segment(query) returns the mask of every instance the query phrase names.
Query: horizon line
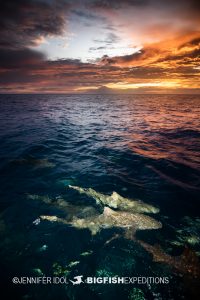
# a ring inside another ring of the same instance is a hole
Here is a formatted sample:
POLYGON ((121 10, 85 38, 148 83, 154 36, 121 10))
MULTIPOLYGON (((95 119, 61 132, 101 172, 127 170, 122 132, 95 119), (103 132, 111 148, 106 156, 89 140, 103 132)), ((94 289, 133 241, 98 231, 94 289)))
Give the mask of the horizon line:
POLYGON ((2 95, 110 95, 124 95, 122 96, 131 95, 200 95, 200 91, 199 93, 60 93, 44 92, 24 93, 19 93, 15 92, 13 93, 0 93, 0 97, 2 95))

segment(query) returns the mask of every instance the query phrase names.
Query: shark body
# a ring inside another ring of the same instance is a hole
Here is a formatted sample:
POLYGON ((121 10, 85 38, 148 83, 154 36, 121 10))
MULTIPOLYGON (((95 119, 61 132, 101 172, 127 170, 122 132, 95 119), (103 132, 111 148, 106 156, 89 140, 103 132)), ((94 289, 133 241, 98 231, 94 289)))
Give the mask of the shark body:
POLYGON ((116 192, 114 192, 110 195, 106 195, 98 192, 91 188, 84 188, 76 186, 69 185, 69 188, 73 189, 77 191, 81 194, 84 194, 95 199, 97 205, 106 206, 123 211, 125 211, 137 213, 154 213, 154 214, 159 212, 159 209, 151 205, 147 204, 140 200, 134 200, 127 198, 123 197, 116 192))
POLYGON ((135 213, 135 214, 128 212, 115 211, 109 208, 110 207, 105 207, 103 213, 101 214, 84 218, 80 218, 74 217, 71 221, 53 216, 40 216, 40 219, 49 221, 54 222, 58 222, 70 225, 78 229, 89 229, 92 235, 96 235, 100 231, 105 228, 114 228, 112 227, 123 228, 127 232, 132 232, 133 234, 138 230, 154 229, 158 229, 162 227, 162 224, 156 220, 146 215, 142 214, 135 213))

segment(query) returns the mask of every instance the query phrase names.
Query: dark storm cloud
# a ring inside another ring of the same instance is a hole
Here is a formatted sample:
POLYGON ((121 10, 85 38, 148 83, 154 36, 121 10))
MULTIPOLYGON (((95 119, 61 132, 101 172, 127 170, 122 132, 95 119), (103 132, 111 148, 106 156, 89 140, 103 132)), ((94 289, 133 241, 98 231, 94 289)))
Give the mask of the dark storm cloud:
POLYGON ((33 65, 36 67, 41 64, 44 60, 45 59, 45 55, 43 53, 36 51, 28 49, 10 50, 9 48, 8 50, 4 49, 0 49, 0 67, 4 69, 26 68, 29 68, 29 66, 33 67, 33 65))
MULTIPOLYGON (((103 40, 97 34, 95 47, 90 47, 89 51, 96 51, 116 47, 120 41, 118 34, 119 27, 112 25, 112 18, 114 19, 119 12, 111 13, 112 9, 117 10, 122 9, 122 14, 125 19, 124 8, 130 8, 130 13, 135 12, 135 8, 146 9, 146 16, 156 19, 157 15, 149 15, 153 8, 161 8, 170 12, 167 16, 172 15, 176 21, 177 11, 180 12, 182 23, 189 18, 196 16, 200 8, 199 1, 173 0, 166 1, 154 0, 114 0, 86 0, 82 1, 64 0, 0 0, 0 68, 1 74, 0 83, 4 86, 0 86, 2 91, 51 91, 66 91, 72 88, 93 86, 98 87, 112 83, 125 82, 134 83, 151 82, 162 79, 186 79, 190 78, 190 82, 197 81, 199 72, 197 65, 200 53, 199 46, 200 39, 197 34, 187 39, 181 39, 182 45, 178 42, 176 46, 168 44, 164 48, 162 43, 143 45, 141 50, 130 55, 110 57, 106 55, 95 63, 84 63, 79 59, 61 59, 53 61, 48 61, 44 54, 30 49, 30 46, 36 45, 42 37, 60 36, 65 28, 68 14, 85 22, 89 21, 90 26, 96 19, 104 21, 103 25, 107 35, 103 40), (107 17, 111 17, 111 22, 105 21, 107 17), (171 14, 174 9, 175 13, 171 14)), ((180 39, 180 33, 173 34, 171 40, 180 39)), ((148 34, 154 36, 154 32, 151 27, 148 34)), ((137 27, 137 23, 133 29, 133 37, 137 27)), ((161 24, 157 26, 163 35, 161 24)), ((140 22, 146 25, 145 18, 140 22)), ((185 24, 181 33, 185 33, 185 24)), ((163 28, 167 27, 165 23, 163 28)))
POLYGON ((174 61, 179 63, 180 64, 186 65, 188 63, 193 62, 200 62, 200 49, 194 49, 192 50, 186 54, 186 53, 179 54, 175 55, 169 55, 155 61, 158 63, 161 62, 172 62, 174 61))
POLYGON ((141 61, 153 56, 156 56, 160 51, 159 49, 148 47, 145 48, 140 50, 139 51, 129 55, 119 56, 114 57, 110 57, 106 55, 104 55, 100 61, 100 63, 106 64, 117 65, 125 65, 134 62, 141 61))
POLYGON ((21 48, 34 45, 41 36, 52 35, 58 35, 62 33, 66 20, 66 14, 68 7, 67 1, 61 0, 54 0, 50 1, 40 0, 6 0, 0 2, 0 48, 21 48))
POLYGON ((196 38, 195 38, 187 42, 182 44, 183 45, 180 45, 179 49, 181 49, 185 47, 196 46, 200 46, 200 37, 196 38))
POLYGON ((112 10, 118 10, 124 8, 131 8, 138 7, 143 8, 148 7, 161 8, 165 9, 165 8, 173 10, 178 8, 182 9, 183 8, 187 8, 186 14, 187 13, 191 13, 189 12, 197 13, 197 15, 200 10, 200 1, 198 0, 175 0, 177 1, 171 0, 164 1, 158 0, 107 0, 95 0, 91 1, 85 1, 90 4, 90 7, 92 7, 96 9, 112 10))
POLYGON ((64 65, 71 66, 77 66, 84 65, 86 64, 82 63, 80 59, 66 59, 62 58, 64 59, 60 59, 53 61, 48 61, 47 63, 50 65, 57 65, 66 66, 64 65))
POLYGON ((32 64, 30 63, 26 65, 24 64, 15 68, 14 61, 10 67, 10 68, 3 69, 4 74, 0 78, 0 84, 4 84, 5 88, 9 86, 12 87, 19 86, 23 81, 28 89, 33 88, 37 90, 40 88, 59 89, 66 89, 66 87, 74 87, 96 85, 100 85, 110 83, 111 77, 113 82, 117 82, 121 77, 121 73, 119 73, 119 69, 113 66, 99 66, 95 64, 88 63, 84 63, 79 60, 65 59, 54 61, 38 61, 38 64, 32 64))
MULTIPOLYGON (((134 7, 134 6, 143 7, 147 6, 151 7, 158 7, 156 6, 173 8, 174 7, 187 8, 186 13, 189 14, 192 10, 194 13, 199 11, 200 7, 199 1, 191 0, 192 1, 180 0, 176 1, 140 0, 96 0, 92 1, 86 0, 81 1, 59 0, 4 0, 0 2, 0 48, 21 48, 35 45, 42 36, 57 35, 63 34, 62 33, 66 23, 66 16, 69 11, 73 15, 75 15, 79 18, 83 18, 86 20, 94 20, 97 18, 105 19, 102 15, 98 14, 98 9, 103 8, 107 9, 112 8, 134 7), (89 8, 95 7, 95 10, 91 11, 87 11, 88 6, 89 8)), ((106 43, 110 44, 118 41, 113 31, 113 36, 108 37, 106 43)), ((105 42, 103 41, 97 41, 100 42, 105 42)))
POLYGON ((169 49, 163 48, 162 44, 154 44, 146 46, 142 49, 132 54, 128 55, 112 57, 105 55, 101 58, 100 63, 105 65, 128 66, 140 66, 144 65, 148 66, 153 63, 155 64, 162 63, 168 64, 169 67, 171 62, 173 62, 182 65, 186 65, 191 62, 195 66, 200 60, 200 37, 189 40, 188 42, 183 43, 178 47, 176 51, 169 51, 169 49))
POLYGON ((130 78, 134 79, 134 78, 138 80, 139 79, 147 80, 152 79, 169 79, 173 77, 178 77, 176 76, 183 78, 183 77, 188 78, 188 76, 191 76, 198 75, 200 70, 185 66, 176 67, 169 69, 171 70, 166 71, 166 69, 161 67, 144 66, 139 68, 126 69, 126 71, 125 76, 130 79, 130 78))
POLYGON ((116 83, 123 81, 127 82, 151 82, 155 80, 165 80, 173 78, 182 78, 183 80, 188 79, 188 77, 198 76, 199 70, 184 65, 177 68, 166 69, 158 66, 142 66, 133 68, 125 67, 120 67, 107 64, 105 65, 101 65, 89 63, 84 63, 79 60, 66 59, 62 59, 55 61, 40 61, 40 56, 38 62, 39 63, 31 64, 34 61, 28 62, 28 54, 27 56, 27 65, 23 64, 19 67, 15 68, 12 64, 11 67, 4 70, 4 75, 0 77, 0 84, 5 87, 5 91, 10 89, 22 91, 25 90, 29 92, 33 91, 54 92, 63 91, 63 92, 75 89, 81 87, 94 86, 98 87, 111 83, 109 82, 116 83), (25 88, 19 88, 24 83, 25 88))
POLYGON ((189 3, 189 4, 191 8, 195 10, 200 11, 200 1, 198 0, 192 0, 187 2, 189 3))

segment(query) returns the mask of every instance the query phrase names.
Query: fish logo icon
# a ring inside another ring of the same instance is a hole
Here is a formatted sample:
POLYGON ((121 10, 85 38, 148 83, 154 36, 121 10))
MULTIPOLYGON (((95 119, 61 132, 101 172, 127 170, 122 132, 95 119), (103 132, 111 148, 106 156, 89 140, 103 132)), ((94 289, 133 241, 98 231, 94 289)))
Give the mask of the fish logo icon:
POLYGON ((82 283, 84 283, 84 281, 82 279, 83 275, 78 275, 80 276, 76 276, 74 277, 75 281, 71 280, 68 281, 72 282, 73 285, 78 285, 82 283))

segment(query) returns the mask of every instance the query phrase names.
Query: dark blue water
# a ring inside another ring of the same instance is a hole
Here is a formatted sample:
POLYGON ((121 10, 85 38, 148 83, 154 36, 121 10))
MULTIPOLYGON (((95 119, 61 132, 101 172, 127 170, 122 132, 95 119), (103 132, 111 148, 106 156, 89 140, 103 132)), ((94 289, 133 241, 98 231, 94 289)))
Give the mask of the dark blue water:
MULTIPOLYGON (((76 300, 139 299, 199 299, 196 272, 173 268, 173 258, 181 255, 186 247, 197 259, 200 254, 200 205, 199 201, 200 187, 200 96, 179 95, 0 95, 0 188, 0 233, 1 283, 8 296, 14 299, 72 299, 76 300), (67 187, 69 184, 93 189, 104 194, 110 194, 115 191, 124 197, 132 199, 139 199, 160 209, 159 213, 151 216, 162 223, 162 229, 136 231, 135 240, 129 240, 122 237, 105 244, 117 232, 116 228, 104 229, 94 236, 86 229, 82 230, 57 222, 41 222, 37 226, 33 222, 42 215, 57 216, 64 219, 67 212, 56 203, 60 199, 78 207, 95 206, 94 199, 80 194, 67 187), (167 276, 171 279, 169 285, 82 285, 78 286, 66 285, 13 285, 11 279, 15 276, 38 276, 41 272, 47 276, 66 275, 66 268, 72 278, 77 275, 94 276, 101 274, 105 276, 167 276), (137 241, 141 240, 150 245, 158 244, 162 251, 172 259, 162 262, 155 261, 151 253, 137 241), (77 262, 73 267, 69 267, 70 262, 77 262), (87 256, 80 253, 90 252, 87 256)), ((193 270, 193 259, 187 268, 193 270)))

